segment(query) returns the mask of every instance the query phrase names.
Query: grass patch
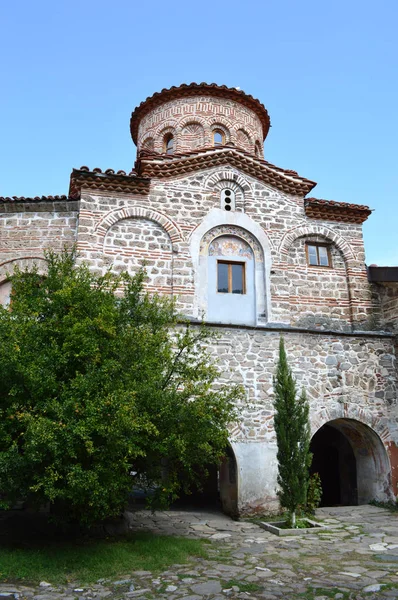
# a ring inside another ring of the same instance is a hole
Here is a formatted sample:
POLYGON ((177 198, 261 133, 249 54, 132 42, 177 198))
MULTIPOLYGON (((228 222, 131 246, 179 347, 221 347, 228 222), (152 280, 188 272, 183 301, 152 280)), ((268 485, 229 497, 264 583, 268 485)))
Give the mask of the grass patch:
POLYGON ((229 589, 234 586, 238 587, 240 592, 254 592, 259 591, 263 589, 263 587, 257 584, 252 582, 248 582, 232 579, 223 583, 223 589, 229 589))
POLYGON ((156 536, 151 534, 139 533, 122 538, 76 543, 50 544, 27 548, 21 547, 0 547, 0 581, 35 583, 44 580, 54 584, 75 581, 82 583, 93 583, 99 579, 120 578, 136 570, 161 571, 173 564, 185 564, 190 557, 198 557, 207 558, 206 545, 203 540, 197 540, 167 536, 156 536))

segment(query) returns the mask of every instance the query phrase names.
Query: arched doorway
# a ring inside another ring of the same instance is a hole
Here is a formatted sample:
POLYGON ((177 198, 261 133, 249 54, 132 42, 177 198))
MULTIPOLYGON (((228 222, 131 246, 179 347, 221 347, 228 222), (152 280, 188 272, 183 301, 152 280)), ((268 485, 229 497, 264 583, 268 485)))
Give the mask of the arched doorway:
POLYGON ((368 426, 356 420, 341 418, 330 421, 321 427, 314 435, 311 441, 310 449, 313 454, 311 473, 318 472, 321 478, 323 491, 322 506, 367 504, 371 500, 387 501, 391 499, 391 470, 386 450, 379 436, 368 426))
POLYGON ((219 474, 219 487, 221 506, 224 513, 232 517, 238 517, 238 475, 237 464, 234 452, 229 445, 226 450, 226 453, 220 465, 219 474))
POLYGON ((236 458, 231 446, 228 445, 225 450, 225 454, 219 465, 207 465, 205 469, 206 473, 198 482, 198 486, 192 488, 189 494, 181 494, 180 498, 174 503, 174 507, 185 508, 191 508, 195 510, 219 510, 232 517, 238 517, 238 476, 236 458))

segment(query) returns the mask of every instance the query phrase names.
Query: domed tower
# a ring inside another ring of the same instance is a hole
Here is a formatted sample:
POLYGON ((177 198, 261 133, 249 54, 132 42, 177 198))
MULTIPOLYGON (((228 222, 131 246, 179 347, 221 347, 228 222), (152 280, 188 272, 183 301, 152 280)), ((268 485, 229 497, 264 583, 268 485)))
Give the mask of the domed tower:
POLYGON ((214 84, 202 84, 191 83, 163 90, 148 98, 135 109, 131 118, 131 135, 137 147, 137 155, 140 156, 141 152, 169 155, 184 154, 205 149, 227 146, 233 146, 259 158, 263 158, 263 144, 270 127, 270 120, 266 108, 257 100, 238 89, 214 84))

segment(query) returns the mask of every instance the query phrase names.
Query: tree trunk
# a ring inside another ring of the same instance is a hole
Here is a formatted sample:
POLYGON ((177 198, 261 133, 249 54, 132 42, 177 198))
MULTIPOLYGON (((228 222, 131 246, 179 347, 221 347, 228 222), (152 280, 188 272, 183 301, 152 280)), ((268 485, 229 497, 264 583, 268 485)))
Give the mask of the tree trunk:
POLYGON ((294 511, 292 511, 291 516, 291 520, 292 528, 296 528, 296 512, 294 511))

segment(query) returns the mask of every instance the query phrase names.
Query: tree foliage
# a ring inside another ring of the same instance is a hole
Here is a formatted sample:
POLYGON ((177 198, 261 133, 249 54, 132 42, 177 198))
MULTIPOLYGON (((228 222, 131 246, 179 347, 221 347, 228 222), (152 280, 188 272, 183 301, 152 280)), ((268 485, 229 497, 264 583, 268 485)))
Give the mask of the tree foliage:
POLYGON ((0 476, 1 506, 10 506, 15 500, 24 499, 37 505, 49 502, 54 506, 61 506, 69 518, 88 524, 100 519, 118 514, 125 505, 134 482, 154 488, 157 502, 167 501, 178 496, 183 480, 186 489, 199 480, 208 464, 218 462, 226 449, 228 423, 236 419, 236 402, 242 396, 239 387, 214 385, 219 373, 207 349, 212 334, 205 328, 180 323, 171 300, 146 294, 143 288, 145 274, 95 275, 84 265, 76 266, 75 251, 58 254, 47 252, 48 273, 44 278, 35 270, 16 271, 12 278, 12 310, 0 307, 0 476))
POLYGON ((313 458, 309 451, 310 443, 309 408, 304 388, 297 398, 296 384, 287 361, 283 338, 281 336, 279 350, 279 359, 274 384, 274 392, 275 396, 274 405, 275 410, 274 425, 277 440, 278 482, 280 488, 278 492, 281 506, 289 511, 293 527, 295 526, 295 517, 297 506, 305 504, 309 477, 309 469, 313 458))

